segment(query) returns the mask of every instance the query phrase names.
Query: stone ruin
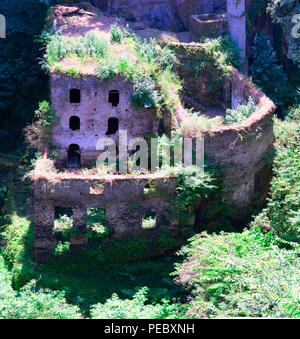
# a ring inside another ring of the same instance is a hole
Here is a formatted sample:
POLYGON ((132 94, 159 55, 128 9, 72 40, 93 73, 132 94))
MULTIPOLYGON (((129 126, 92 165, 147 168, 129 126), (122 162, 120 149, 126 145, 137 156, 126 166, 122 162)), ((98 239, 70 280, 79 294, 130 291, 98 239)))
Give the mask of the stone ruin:
MULTIPOLYGON (((87 248, 88 241, 85 216, 89 208, 103 209, 112 238, 119 239, 129 235, 154 237, 162 230, 168 232, 171 237, 180 237, 182 229, 172 214, 172 202, 176 189, 176 178, 155 173, 135 176, 123 175, 114 175, 100 176, 73 171, 73 173, 47 174, 37 176, 34 183, 34 229, 35 233, 34 252, 37 259, 49 258, 56 245, 56 239, 53 231, 55 218, 59 211, 65 210, 73 216, 73 228, 78 231, 70 239, 72 249, 77 251, 87 248), (150 229, 142 229, 142 220, 148 216, 155 217, 155 226, 150 229)), ((134 107, 130 101, 133 88, 132 84, 119 78, 103 81, 92 75, 86 75, 79 78, 72 78, 54 71, 51 75, 51 103, 60 119, 59 124, 54 127, 52 142, 59 155, 55 165, 60 168, 73 168, 84 167, 98 158, 97 142, 101 137, 109 136, 118 141, 119 129, 127 130, 129 139, 139 135, 166 133, 170 130, 170 121, 167 116, 157 118, 150 109, 134 107)), ((221 165, 222 171, 222 178, 225 188, 221 198, 226 205, 234 206, 233 219, 242 220, 254 204, 262 204, 266 197, 271 176, 271 163, 265 160, 273 149, 273 128, 272 115, 275 109, 274 103, 256 88, 241 74, 232 68, 230 76, 223 80, 222 93, 225 102, 229 100, 232 108, 236 108, 238 104, 252 97, 257 105, 255 112, 240 125, 216 127, 212 130, 201 130, 204 140, 204 147, 208 162, 221 165)), ((203 215, 208 208, 214 209, 214 201, 205 199, 200 201, 195 210, 189 211, 191 216, 185 227, 199 227, 203 215)), ((221 24, 214 24, 218 29, 223 30, 224 17, 221 24)), ((199 79, 192 80, 197 88, 199 79)), ((201 95, 205 97, 205 91, 201 95)), ((239 4, 244 4, 243 0, 239 4)))

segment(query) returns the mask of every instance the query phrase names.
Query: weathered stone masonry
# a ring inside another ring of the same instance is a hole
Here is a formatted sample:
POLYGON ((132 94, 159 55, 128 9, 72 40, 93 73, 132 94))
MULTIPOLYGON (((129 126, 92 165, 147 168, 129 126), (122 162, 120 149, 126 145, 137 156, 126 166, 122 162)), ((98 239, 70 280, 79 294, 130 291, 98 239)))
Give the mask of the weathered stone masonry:
POLYGON ((156 233, 161 230, 165 230, 176 235, 179 230, 176 220, 172 222, 170 198, 174 195, 176 187, 176 177, 164 178, 151 175, 132 178, 127 178, 124 176, 113 176, 111 180, 105 179, 85 179, 79 176, 71 179, 66 179, 51 183, 44 178, 36 181, 34 189, 35 195, 35 257, 41 259, 49 257, 56 244, 55 236, 53 231, 55 212, 55 207, 68 207, 73 209, 73 227, 77 229, 77 234, 71 237, 71 249, 73 250, 86 248, 87 244, 86 229, 86 222, 84 218, 88 208, 104 208, 106 212, 106 217, 108 225, 112 232, 112 237, 117 238, 124 237, 130 234, 148 236, 152 232, 156 233), (156 228, 149 230, 142 230, 142 217, 150 213, 156 216, 156 228), (91 194, 91 188, 96 184, 105 186, 102 194, 91 194), (157 186, 156 192, 145 195, 144 190, 145 186, 150 183, 157 186))
POLYGON ((99 153, 96 149, 97 143, 101 138, 110 137, 117 141, 119 136, 119 130, 127 130, 128 140, 137 135, 158 133, 159 123, 155 113, 151 110, 142 108, 137 108, 132 105, 130 98, 133 91, 133 83, 127 82, 120 78, 108 81, 102 81, 95 76, 91 76, 81 77, 80 79, 72 78, 62 74, 51 74, 51 100, 52 106, 57 113, 60 119, 59 124, 53 128, 53 137, 52 142, 61 157, 57 164, 60 167, 66 167, 67 155, 70 145, 75 144, 79 146, 82 166, 86 164, 91 160, 96 159, 99 153), (109 123, 110 118, 117 119, 118 123, 117 132, 108 135, 109 123), (80 91, 80 103, 74 103, 70 102, 70 91, 74 89, 80 91), (76 117, 80 119, 80 128, 75 130, 70 129, 70 117, 76 117), (109 93, 112 91, 119 93, 119 102, 114 106, 109 100, 109 93))

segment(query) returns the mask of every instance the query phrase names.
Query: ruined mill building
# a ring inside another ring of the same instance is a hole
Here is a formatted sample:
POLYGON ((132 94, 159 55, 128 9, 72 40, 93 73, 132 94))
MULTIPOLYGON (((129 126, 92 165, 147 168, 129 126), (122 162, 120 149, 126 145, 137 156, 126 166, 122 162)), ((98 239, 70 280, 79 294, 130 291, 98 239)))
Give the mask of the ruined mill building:
MULTIPOLYGON (((80 77, 72 77, 53 70, 50 76, 51 96, 51 103, 60 121, 54 126, 52 132, 52 144, 58 156, 54 163, 57 169, 69 169, 69 171, 54 171, 41 175, 36 175, 34 183, 34 219, 35 234, 34 251, 36 259, 43 259, 51 256, 57 242, 54 227, 57 216, 62 213, 72 216, 73 228, 77 230, 70 236, 71 251, 86 249, 88 244, 86 216, 89 209, 98 209, 102 211, 109 229, 109 236, 116 239, 125 237, 129 235, 155 237, 163 230, 171 237, 181 237, 182 229, 173 212, 172 200, 176 191, 177 178, 159 173, 135 175, 108 175, 100 176, 95 173, 85 173, 79 169, 90 167, 98 156, 97 143, 100 138, 109 137, 117 141, 121 130, 126 130, 128 139, 138 136, 165 133, 170 131, 171 122, 166 114, 158 118, 149 108, 136 108, 130 100, 133 90, 133 84, 119 77, 109 80, 102 80, 92 74, 86 74, 80 77), (143 220, 151 217, 154 221, 151 229, 143 229, 143 220)), ((272 113, 276 110, 273 102, 257 89, 240 73, 232 68, 230 76, 224 79, 222 86, 223 102, 231 102, 231 108, 235 109, 238 104, 252 97, 257 106, 255 112, 241 124, 233 126, 221 125, 211 131, 203 130, 204 147, 208 162, 222 165, 222 178, 225 188, 221 197, 223 202, 234 207, 233 219, 240 220, 244 218, 253 202, 261 202, 265 199, 272 166, 264 160, 272 149, 273 141, 272 113)), ((177 21, 189 31, 191 40, 200 32, 208 34, 227 31, 237 43, 243 56, 246 50, 245 18, 243 14, 245 7, 245 1, 228 0, 228 5, 222 1, 211 1, 207 12, 203 6, 193 13, 193 7, 183 7, 184 1, 138 1, 138 9, 145 3, 152 4, 146 14, 141 10, 141 17, 135 18, 136 13, 127 14, 125 1, 105 1, 106 10, 121 16, 131 16, 130 20, 145 20, 153 26, 171 30, 177 21), (158 4, 163 4, 160 9, 170 14, 169 21, 155 20, 158 4)), ((214 209, 214 201, 200 201, 196 209, 189 211, 190 218, 184 227, 199 227, 207 209, 214 209)), ((195 78, 194 74, 185 74, 186 92, 192 85, 196 90, 189 95, 206 98, 209 92, 203 86, 203 79, 195 78)), ((180 57, 185 60, 191 57, 183 52, 180 57)), ((186 43, 179 43, 179 49, 185 50, 186 43)), ((201 47, 194 44, 199 50, 199 54, 201 59, 201 47)), ((92 3, 97 7, 97 0, 92 3)))

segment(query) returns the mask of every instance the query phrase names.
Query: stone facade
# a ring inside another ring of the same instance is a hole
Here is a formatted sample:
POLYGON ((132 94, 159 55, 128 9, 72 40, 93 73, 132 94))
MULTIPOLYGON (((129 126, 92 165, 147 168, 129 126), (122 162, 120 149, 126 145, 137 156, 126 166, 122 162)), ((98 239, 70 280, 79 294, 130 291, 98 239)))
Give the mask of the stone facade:
POLYGON ((81 250, 87 247, 88 240, 86 234, 86 222, 84 217, 88 208, 105 208, 105 213, 112 238, 121 238, 129 235, 146 236, 152 235, 164 230, 176 235, 180 231, 175 219, 172 222, 170 200, 174 194, 176 187, 176 178, 159 178, 155 176, 149 175, 132 178, 121 176, 114 176, 112 180, 102 179, 87 180, 79 176, 52 183, 44 179, 37 180, 34 187, 35 197, 35 241, 34 246, 35 258, 44 259, 50 256, 56 245, 56 239, 53 231, 55 212, 55 207, 73 208, 73 227, 77 230, 76 234, 70 238, 71 250, 81 250), (144 215, 156 215, 156 228, 146 230, 142 229, 142 220, 144 215), (145 186, 149 183, 156 186, 155 193, 145 194, 145 186), (96 195, 91 189, 96 185, 102 185, 105 189, 96 195))
POLYGON ((140 108, 135 108, 131 103, 130 98, 134 89, 130 82, 126 82, 120 78, 108 81, 101 81, 95 76, 88 76, 77 79, 60 74, 51 74, 51 104, 59 118, 59 122, 53 129, 52 136, 52 142, 60 156, 58 163, 59 166, 66 167, 67 156, 70 145, 75 144, 79 146, 82 165, 88 164, 89 160, 95 160, 100 152, 96 150, 97 142, 102 138, 109 137, 117 141, 119 136, 119 130, 126 130, 127 134, 128 140, 137 135, 149 134, 153 133, 158 134, 159 120, 154 112, 148 109, 140 108), (70 91, 74 89, 80 91, 80 102, 70 103, 70 91), (111 118, 118 119, 117 131, 112 134, 107 134, 115 131, 109 132, 109 122, 111 118), (114 106, 110 101, 109 95, 110 91, 118 91, 119 95, 118 103, 114 106), (70 128, 70 121, 71 117, 76 117, 80 119, 80 128, 74 130, 70 128))

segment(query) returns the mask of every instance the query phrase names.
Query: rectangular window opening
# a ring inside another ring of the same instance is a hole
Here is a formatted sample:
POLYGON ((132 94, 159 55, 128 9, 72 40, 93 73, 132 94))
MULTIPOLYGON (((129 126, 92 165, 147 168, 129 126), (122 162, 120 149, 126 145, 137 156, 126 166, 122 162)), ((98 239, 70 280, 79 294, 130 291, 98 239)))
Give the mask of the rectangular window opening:
POLYGON ((90 194, 95 195, 100 195, 104 193, 104 185, 100 184, 94 184, 90 186, 90 194))
POLYGON ((109 229, 107 224, 106 213, 106 209, 104 208, 87 208, 87 213, 85 217, 87 226, 87 235, 89 239, 100 239, 105 237, 109 235, 109 229))
POLYGON ((149 212, 145 213, 142 219, 142 229, 146 230, 148 229, 152 229, 156 228, 157 224, 157 222, 156 213, 151 211, 152 212, 149 212))

